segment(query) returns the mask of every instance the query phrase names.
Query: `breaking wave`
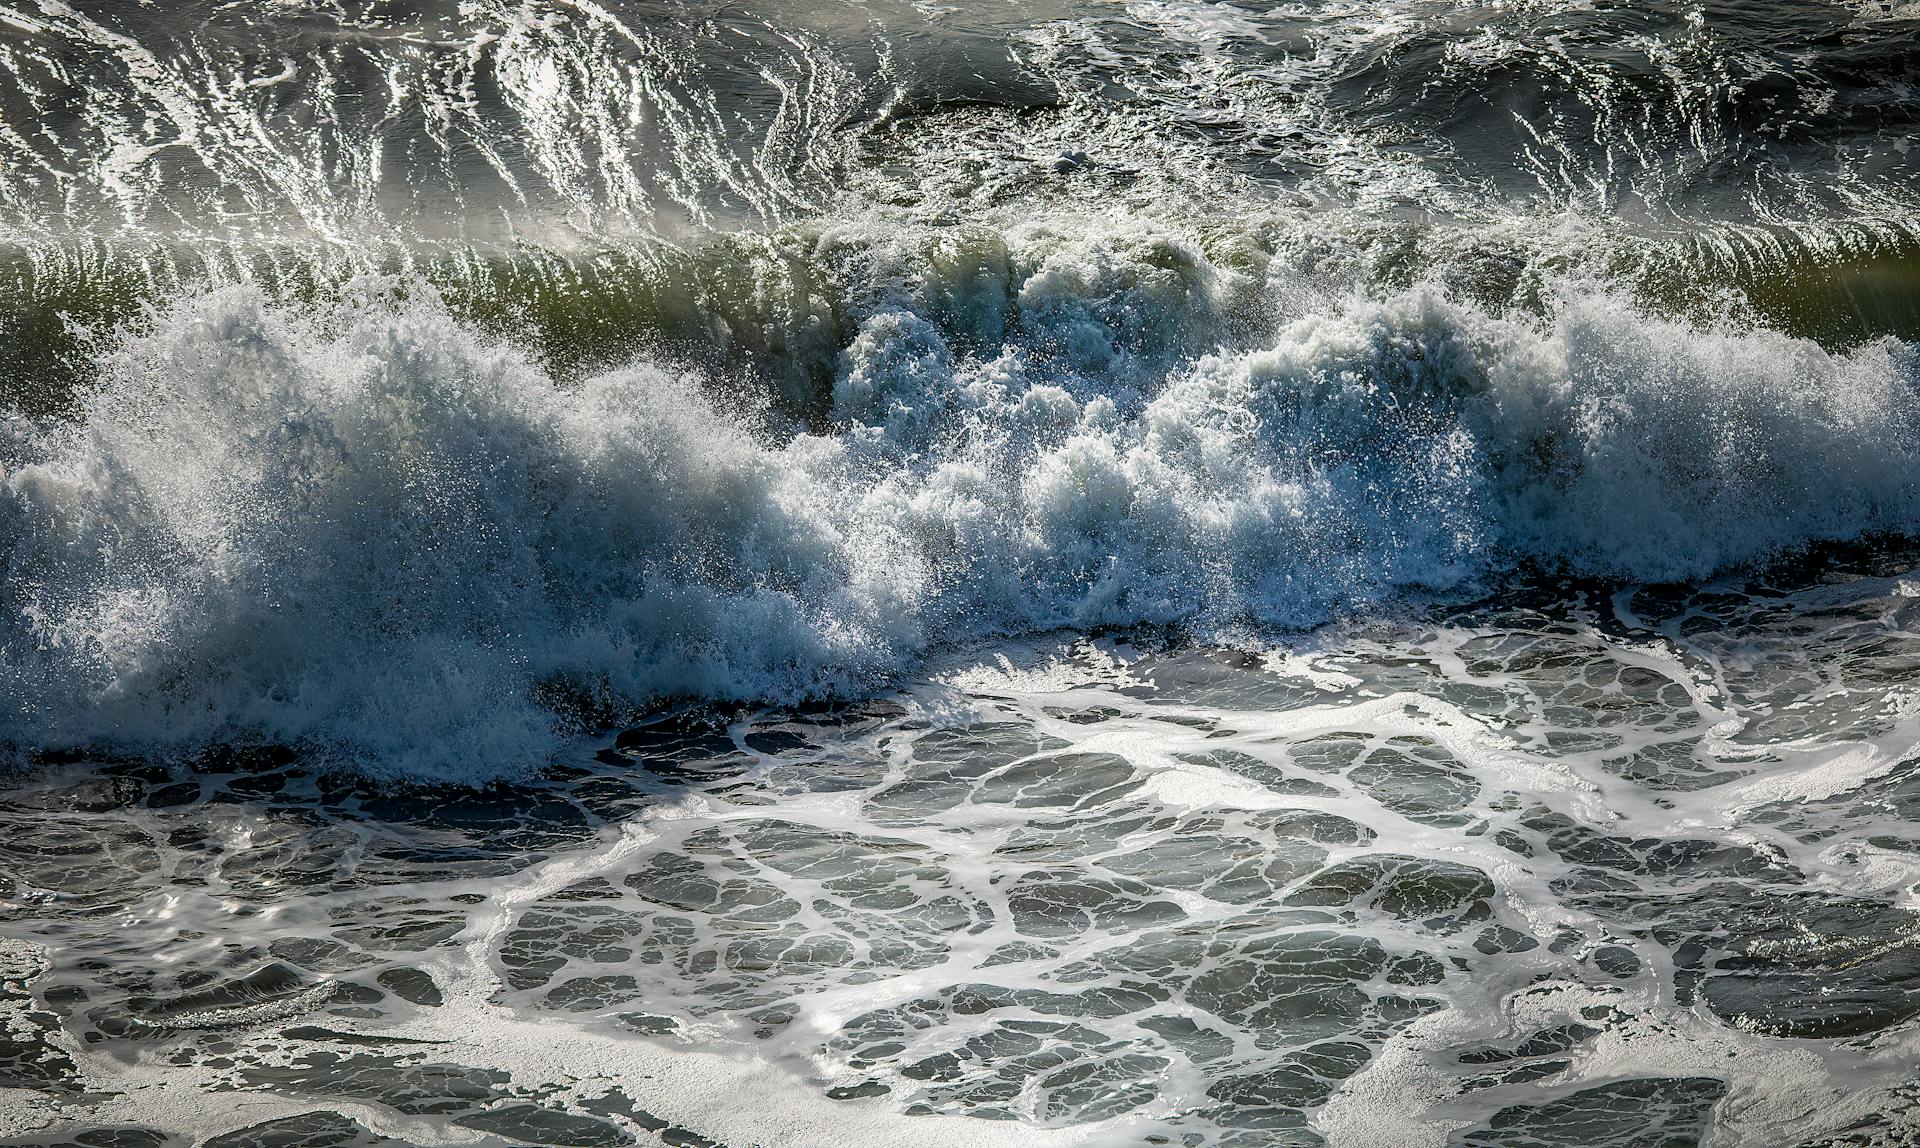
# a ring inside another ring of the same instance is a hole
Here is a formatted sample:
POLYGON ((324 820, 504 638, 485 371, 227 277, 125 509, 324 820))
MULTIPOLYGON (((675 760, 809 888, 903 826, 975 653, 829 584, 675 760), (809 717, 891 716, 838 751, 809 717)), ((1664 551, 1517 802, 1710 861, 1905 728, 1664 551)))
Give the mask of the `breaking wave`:
POLYGON ((525 770, 578 729, 671 697, 787 700, 867 691, 943 644, 1058 627, 1165 625, 1205 642, 1257 643, 1340 617, 1487 594, 1527 569, 1620 580, 1694 580, 1816 543, 1920 530, 1920 358, 1892 337, 1841 352, 1753 325, 1663 319, 1602 288, 1563 283, 1539 313, 1493 312, 1439 286, 1307 299, 1249 326, 1244 285, 1172 236, 1038 226, 1009 235, 1010 264, 991 280, 925 266, 845 319, 849 336, 818 365, 821 394, 744 398, 736 377, 640 357, 580 379, 490 335, 419 282, 369 281, 305 302, 242 283, 185 297, 97 349, 77 418, 11 424, 1 514, 4 734, 19 746, 182 750, 235 739, 298 744, 376 772, 468 781, 525 770))

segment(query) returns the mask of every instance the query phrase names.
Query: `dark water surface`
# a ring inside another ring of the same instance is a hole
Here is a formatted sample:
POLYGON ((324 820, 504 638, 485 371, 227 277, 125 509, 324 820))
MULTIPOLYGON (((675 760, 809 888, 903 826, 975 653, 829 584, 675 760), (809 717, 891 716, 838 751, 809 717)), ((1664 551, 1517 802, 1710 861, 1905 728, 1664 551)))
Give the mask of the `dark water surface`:
POLYGON ((1152 652, 1120 641, 1024 643, 952 661, 924 683, 861 704, 743 713, 673 710, 523 781, 474 789, 369 783, 270 752, 217 754, 189 768, 93 759, 48 768, 6 790, 8 1084, 44 1098, 13 1113, 17 1143, 221 1144, 531 1143, 1026 1144, 1892 1145, 1910 1140, 1920 963, 1914 952, 1916 583, 1889 557, 1805 584, 1535 598, 1420 624, 1353 628, 1287 656, 1152 652))
POLYGON ((110 1148, 488 1144, 866 1148, 1048 1144, 1428 1148, 1893 1148, 1920 1141, 1920 751, 1919 8, 1903 3, 1100 3, 164 2, 0 2, 0 883, 0 1143, 110 1148))

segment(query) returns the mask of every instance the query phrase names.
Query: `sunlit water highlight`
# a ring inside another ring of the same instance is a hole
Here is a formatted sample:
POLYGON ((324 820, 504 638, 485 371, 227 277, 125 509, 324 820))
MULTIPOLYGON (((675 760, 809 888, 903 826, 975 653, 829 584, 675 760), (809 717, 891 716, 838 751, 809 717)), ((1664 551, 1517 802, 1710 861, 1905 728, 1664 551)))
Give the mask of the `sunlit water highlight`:
POLYGON ((0 5, 0 746, 0 1143, 68 1148, 364 1148, 384 1144, 1521 1148, 1898 1148, 1920 1139, 1920 904, 1920 357, 1913 130, 1920 22, 1909 6, 1865 3, 703 4, 620 2, 245 4, 28 0, 0 5))

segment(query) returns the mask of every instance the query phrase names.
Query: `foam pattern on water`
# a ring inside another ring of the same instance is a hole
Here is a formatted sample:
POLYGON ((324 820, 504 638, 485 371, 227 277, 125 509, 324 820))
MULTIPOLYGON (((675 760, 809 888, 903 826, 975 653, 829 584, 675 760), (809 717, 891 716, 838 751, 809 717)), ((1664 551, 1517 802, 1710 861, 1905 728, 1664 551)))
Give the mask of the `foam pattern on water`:
POLYGON ((1221 201, 1349 203, 1389 213, 1412 207, 1488 221, 1538 213, 1615 214, 1642 226, 1704 231, 1704 249, 1767 255, 1796 233, 1850 248, 1912 236, 1911 112, 1900 97, 1911 76, 1915 21, 1905 6, 1815 1, 1729 6, 1714 17, 1665 0, 1632 7, 1361 2, 1243 8, 1182 0, 1028 5, 782 4, 716 12, 698 4, 582 1, 541 7, 487 0, 212 8, 184 20, 163 9, 93 0, 19 0, 0 9, 8 47, 0 61, 0 229, 48 251, 78 235, 132 242, 159 236, 299 240, 330 248, 434 242, 590 244, 805 217, 852 189, 881 202, 1191 200, 1203 217, 1221 201))
POLYGON ((98 760, 47 771, 6 791, 0 861, 9 908, 4 1081, 52 1102, 7 1110, 17 1144, 96 1127, 149 1128, 147 1142, 456 1142, 743 1144, 1632 1145, 1894 1145, 1910 1140, 1920 974, 1914 953, 1915 584, 1904 560, 1866 559, 1816 582, 1593 597, 1540 592, 1423 625, 1334 630, 1271 656, 1159 652, 1103 643, 1035 644, 947 660, 917 686, 853 708, 664 714, 540 778, 480 790, 396 788, 325 773, 287 753, 214 756, 192 770, 98 760))

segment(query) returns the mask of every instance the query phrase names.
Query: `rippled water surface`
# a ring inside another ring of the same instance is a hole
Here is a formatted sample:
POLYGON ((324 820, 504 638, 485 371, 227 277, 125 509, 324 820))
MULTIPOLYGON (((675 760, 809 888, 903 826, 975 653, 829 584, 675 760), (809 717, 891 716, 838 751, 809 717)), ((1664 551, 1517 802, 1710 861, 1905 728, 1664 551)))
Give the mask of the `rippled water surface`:
POLYGON ((0 0, 0 1144, 100 1148, 670 1144, 679 1148, 1285 1148, 1905 1148, 1920 1135, 1920 673, 1920 7, 1881 0, 717 3, 702 0, 0 0))
POLYGON ((1285 654, 1166 653, 1112 637, 957 656, 930 678, 860 705, 744 712, 670 711, 528 781, 473 790, 371 785, 281 754, 236 754, 173 770, 133 762, 75 761, 6 790, 8 1086, 37 1090, 47 1107, 13 1111, 17 1143, 53 1143, 45 1119, 76 1144, 208 1144, 531 1143, 1025 1144, 1890 1145, 1911 1142, 1920 964, 1914 954, 1915 613, 1920 587, 1897 556, 1797 584, 1618 593, 1547 592, 1422 623, 1329 631, 1285 654))

